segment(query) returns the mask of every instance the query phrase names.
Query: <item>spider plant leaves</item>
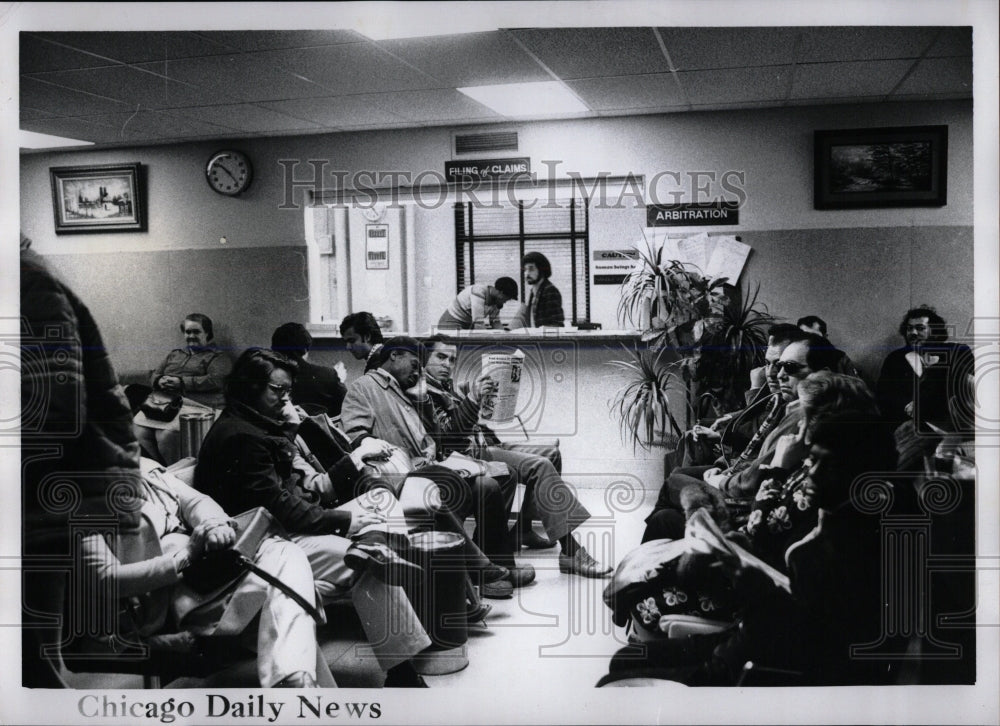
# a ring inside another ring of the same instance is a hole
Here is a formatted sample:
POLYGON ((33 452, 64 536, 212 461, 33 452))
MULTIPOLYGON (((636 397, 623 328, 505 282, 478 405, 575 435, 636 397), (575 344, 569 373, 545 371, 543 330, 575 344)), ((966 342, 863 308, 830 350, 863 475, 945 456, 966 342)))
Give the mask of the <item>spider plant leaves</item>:
POLYGON ((616 393, 611 403, 611 408, 619 423, 619 430, 623 441, 631 440, 634 452, 640 447, 647 450, 657 443, 668 430, 675 436, 681 435, 682 430, 670 410, 669 390, 676 377, 663 358, 664 350, 656 351, 649 348, 631 349, 623 347, 629 356, 625 359, 607 361, 609 365, 625 374, 627 381, 616 393))

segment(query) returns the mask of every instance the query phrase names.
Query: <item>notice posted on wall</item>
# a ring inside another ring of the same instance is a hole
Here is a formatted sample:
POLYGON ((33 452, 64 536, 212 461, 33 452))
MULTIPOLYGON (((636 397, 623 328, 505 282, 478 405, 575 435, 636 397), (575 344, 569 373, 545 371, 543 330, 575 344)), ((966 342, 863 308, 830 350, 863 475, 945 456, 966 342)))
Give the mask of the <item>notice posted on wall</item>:
POLYGON ((752 248, 748 245, 739 241, 735 235, 710 235, 706 233, 686 234, 672 233, 654 230, 653 234, 654 248, 663 246, 663 259, 677 261, 709 278, 726 277, 730 284, 736 284, 742 273, 752 248))
POLYGON ((494 384, 492 392, 482 398, 478 424, 485 425, 510 422, 516 416, 521 376, 525 356, 522 350, 517 350, 512 353, 486 353, 482 355, 482 373, 490 377, 494 384))

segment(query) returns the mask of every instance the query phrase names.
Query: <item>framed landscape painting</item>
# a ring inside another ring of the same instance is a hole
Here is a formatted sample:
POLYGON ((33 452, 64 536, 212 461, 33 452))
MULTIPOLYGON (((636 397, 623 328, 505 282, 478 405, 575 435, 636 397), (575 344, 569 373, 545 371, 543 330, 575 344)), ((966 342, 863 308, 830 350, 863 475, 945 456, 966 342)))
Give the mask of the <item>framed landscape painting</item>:
POLYGON ((947 199, 947 126, 907 127, 816 131, 814 140, 815 164, 814 205, 816 209, 836 209, 923 206, 945 206, 947 199))
POLYGON ((141 164, 134 163, 119 165, 56 167, 50 169, 55 225, 56 234, 95 232, 146 231, 146 216, 142 191, 141 164))

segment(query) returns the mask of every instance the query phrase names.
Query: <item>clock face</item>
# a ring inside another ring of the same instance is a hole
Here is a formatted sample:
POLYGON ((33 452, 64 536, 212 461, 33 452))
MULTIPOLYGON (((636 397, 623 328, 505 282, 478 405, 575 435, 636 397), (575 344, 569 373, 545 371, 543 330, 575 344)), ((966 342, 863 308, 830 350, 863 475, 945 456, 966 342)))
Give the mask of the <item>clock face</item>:
POLYGON ((207 180, 213 190, 223 195, 235 196, 247 189, 252 179, 252 168, 249 158, 241 152, 232 150, 215 152, 208 162, 206 169, 207 180))

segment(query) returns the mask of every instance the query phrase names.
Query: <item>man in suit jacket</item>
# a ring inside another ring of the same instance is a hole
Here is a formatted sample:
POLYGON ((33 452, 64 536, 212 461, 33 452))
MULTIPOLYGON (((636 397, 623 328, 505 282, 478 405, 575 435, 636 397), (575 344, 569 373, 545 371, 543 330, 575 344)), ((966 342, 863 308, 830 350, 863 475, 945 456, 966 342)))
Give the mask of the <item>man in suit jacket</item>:
POLYGON ((523 305, 511 324, 510 328, 550 326, 563 327, 565 320, 562 304, 561 294, 556 286, 550 282, 552 270, 549 260, 541 253, 532 251, 525 254, 521 260, 521 264, 526 284, 530 287, 527 303, 523 305))
POLYGON ((802 338, 786 345, 775 366, 780 398, 774 399, 763 422, 746 448, 728 467, 692 467, 686 470, 676 470, 669 475, 652 513, 646 518, 647 528, 642 541, 663 538, 677 539, 683 536, 684 520, 680 495, 686 486, 704 483, 719 490, 724 497, 733 500, 752 501, 775 458, 780 445, 782 449, 783 468, 796 468, 807 454, 802 445, 789 446, 787 435, 797 432, 803 417, 798 402, 798 383, 812 372, 833 369, 839 359, 839 351, 830 347, 825 339, 817 335, 804 333, 802 338))
MULTIPOLYGON (((328 415, 335 418, 340 415, 341 407, 346 390, 337 371, 333 368, 315 364, 307 360, 313 341, 312 336, 304 326, 298 323, 291 322, 279 326, 272 335, 271 348, 284 354, 298 364, 291 394, 296 404, 322 407, 328 415)), ((315 414, 316 410, 308 412, 315 414)))

